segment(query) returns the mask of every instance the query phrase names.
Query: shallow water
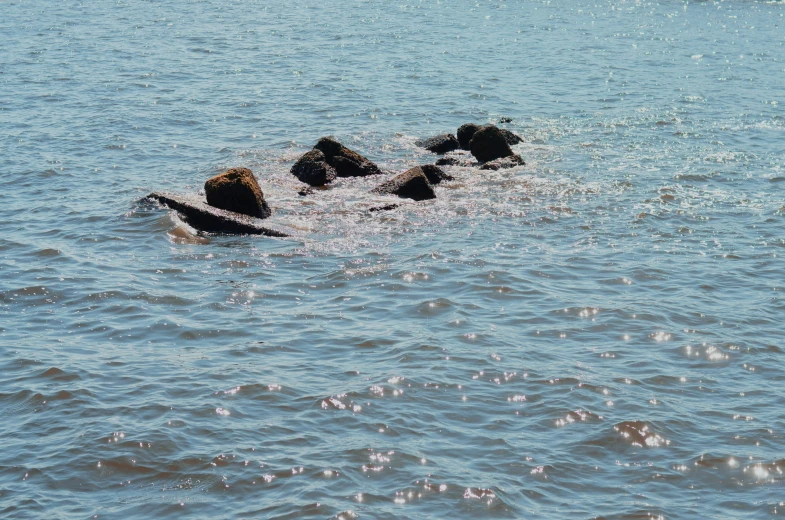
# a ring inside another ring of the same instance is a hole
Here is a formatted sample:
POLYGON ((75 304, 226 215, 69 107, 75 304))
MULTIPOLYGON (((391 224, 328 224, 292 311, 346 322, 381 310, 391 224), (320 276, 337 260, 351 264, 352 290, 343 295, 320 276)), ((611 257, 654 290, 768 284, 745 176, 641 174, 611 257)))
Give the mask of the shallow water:
POLYGON ((135 1, 91 4, 67 0, 44 3, 11 1, 2 3, 0 78, 0 516, 11 518, 239 518, 765 518, 781 514, 785 465, 783 250, 785 243, 784 3, 778 2, 381 2, 135 1), (528 165, 496 173, 451 167, 456 180, 436 189, 438 199, 383 212, 366 211, 396 200, 367 193, 380 179, 340 179, 333 188, 302 198, 288 168, 322 135, 331 134, 391 171, 436 159, 413 144, 417 138, 502 119, 527 142, 515 147, 528 165), (169 211, 136 201, 151 190, 198 191, 206 178, 233 165, 254 170, 279 223, 302 230, 297 240, 198 235, 169 211))

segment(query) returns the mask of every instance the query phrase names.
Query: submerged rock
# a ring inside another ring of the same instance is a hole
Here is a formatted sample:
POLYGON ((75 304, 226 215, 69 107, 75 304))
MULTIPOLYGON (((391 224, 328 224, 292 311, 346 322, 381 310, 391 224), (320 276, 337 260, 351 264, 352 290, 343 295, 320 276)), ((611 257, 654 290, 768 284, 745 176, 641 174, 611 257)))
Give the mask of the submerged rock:
POLYGON ((380 194, 396 195, 403 198, 409 198, 418 201, 432 199, 436 197, 432 187, 421 167, 416 167, 394 177, 390 180, 376 187, 373 191, 380 194))
POLYGON ((503 157, 514 155, 500 129, 494 126, 487 126, 477 130, 473 136, 470 142, 471 153, 482 163, 488 162, 503 157))
POLYGON ((473 136, 482 126, 470 123, 469 123, 460 126, 457 131, 457 138, 459 142, 460 148, 466 150, 470 150, 470 142, 473 136))
POLYGON ((399 204, 389 204, 383 206, 373 207, 368 209, 369 212, 373 212, 388 211, 393 210, 399 207, 399 204))
POLYGON ((459 148, 460 146, 458 139, 453 134, 443 134, 418 141, 415 144, 432 152, 441 155, 459 148))
POLYGON ((262 235, 276 237, 287 237, 291 234, 264 223, 262 220, 238 213, 221 209, 208 205, 202 198, 195 195, 189 196, 155 192, 150 194, 144 199, 158 202, 178 212, 188 224, 201 231, 218 233, 262 235))
POLYGON ((301 181, 312 186, 322 186, 334 180, 337 174, 335 169, 328 164, 325 154, 321 151, 317 149, 313 149, 301 156, 291 169, 291 173, 301 181))
POLYGON ((263 193, 251 170, 246 168, 232 168, 207 180, 204 185, 207 203, 213 207, 258 218, 265 218, 271 216, 271 211, 264 198, 263 193))
POLYGON ((430 183, 434 185, 438 184, 443 181, 449 181, 454 179, 452 176, 444 172, 442 169, 435 165, 428 164, 417 167, 422 171, 430 183))
POLYGON ((515 154, 484 163, 480 168, 482 170, 495 170, 511 168, 521 165, 525 165, 524 161, 520 155, 515 154))
POLYGON ((376 175, 382 173, 376 164, 356 152, 347 148, 337 141, 328 137, 322 137, 315 146, 314 149, 322 152, 328 165, 334 168, 338 177, 362 177, 370 175, 376 175))
POLYGON ((436 166, 453 166, 468 167, 477 166, 477 162, 470 156, 449 156, 438 159, 435 163, 436 166))

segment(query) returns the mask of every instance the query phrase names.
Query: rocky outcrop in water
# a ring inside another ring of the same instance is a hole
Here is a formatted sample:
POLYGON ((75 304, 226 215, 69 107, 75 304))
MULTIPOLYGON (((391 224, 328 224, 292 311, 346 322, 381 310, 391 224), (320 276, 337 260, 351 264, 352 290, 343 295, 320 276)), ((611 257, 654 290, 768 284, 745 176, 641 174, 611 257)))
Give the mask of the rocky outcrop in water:
POLYGON ((521 165, 525 165, 524 161, 520 155, 514 154, 509 156, 493 160, 485 163, 480 166, 480 170, 495 170, 511 168, 521 165))
POLYGON ((470 123, 459 126, 457 133, 457 138, 459 142, 460 148, 464 150, 470 150, 469 144, 473 136, 482 126, 470 123))
POLYGON ((453 155, 450 156, 442 157, 435 162, 435 166, 451 166, 470 167, 477 166, 478 163, 471 156, 461 155, 459 156, 453 155))
POLYGON ((276 237, 286 237, 291 235, 287 232, 270 225, 259 219, 242 214, 217 208, 207 204, 202 198, 196 195, 179 195, 167 193, 154 193, 148 195, 145 199, 158 202, 178 212, 188 224, 201 231, 220 233, 262 235, 276 237))
POLYGON ((394 177, 390 180, 376 187, 372 192, 380 194, 395 195, 404 198, 409 198, 418 201, 432 199, 436 197, 433 188, 427 178, 421 167, 415 167, 394 177))
POLYGON ((334 180, 337 174, 335 169, 328 163, 325 155, 321 150, 313 149, 301 157, 291 168, 291 173, 301 181, 312 186, 322 186, 334 180))
MULTIPOLYGON (((457 132, 457 137, 461 149, 470 150, 470 142, 476 132, 481 129, 492 125, 488 125, 482 126, 469 123, 461 126, 457 132)), ((508 145, 512 146, 523 142, 523 139, 509 130, 498 128, 508 145)))
POLYGON ((322 152, 325 157, 325 161, 334 169, 338 177, 362 177, 370 175, 376 175, 382 173, 378 166, 365 157, 354 151, 344 146, 337 141, 329 137, 322 137, 313 148, 322 152))
POLYGON ((453 176, 446 173, 440 168, 438 166, 429 164, 416 167, 420 169, 432 185, 436 185, 444 181, 448 181, 453 180, 453 176))
POLYGON ((512 146, 523 142, 523 139, 519 136, 508 130, 499 128, 499 130, 505 139, 508 145, 512 146))
POLYGON ((448 152, 458 149, 460 145, 457 138, 452 134, 448 133, 417 141, 415 144, 420 147, 424 148, 436 154, 442 155, 448 152))
POLYGON ((475 132, 470 142, 471 153, 476 157, 479 162, 484 163, 512 155, 514 155, 500 129, 494 126, 487 126, 479 129, 475 132))
POLYGON ((271 216, 271 211, 264 198, 263 193, 251 170, 244 168, 232 168, 207 180, 204 185, 207 204, 213 207, 258 218, 265 218, 271 216))

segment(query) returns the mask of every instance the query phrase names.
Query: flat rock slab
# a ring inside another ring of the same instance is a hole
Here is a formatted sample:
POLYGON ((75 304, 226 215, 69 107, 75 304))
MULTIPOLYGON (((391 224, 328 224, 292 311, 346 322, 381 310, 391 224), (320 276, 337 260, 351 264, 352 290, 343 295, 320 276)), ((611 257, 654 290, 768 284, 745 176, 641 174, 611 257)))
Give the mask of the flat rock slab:
POLYGON ((260 219, 238 213, 217 208, 208 205, 203 197, 195 195, 183 195, 168 193, 155 192, 146 196, 143 200, 156 201, 178 212, 188 224, 201 231, 217 233, 261 235, 275 237, 288 237, 292 234, 265 223, 260 219))

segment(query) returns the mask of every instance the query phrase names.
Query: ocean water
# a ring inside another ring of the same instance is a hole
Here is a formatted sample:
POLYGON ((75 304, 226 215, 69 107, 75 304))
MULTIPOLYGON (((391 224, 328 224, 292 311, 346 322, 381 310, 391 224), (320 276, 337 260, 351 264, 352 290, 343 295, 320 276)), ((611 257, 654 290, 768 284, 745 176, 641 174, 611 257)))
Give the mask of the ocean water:
POLYGON ((757 1, 491 0, 184 1, 5 1, 0 10, 0 518, 620 518, 771 518, 785 509, 785 262, 785 3, 757 1), (526 139, 515 147, 527 166, 496 172, 450 167, 454 181, 436 188, 437 199, 373 213, 367 209, 397 201, 368 193, 383 178, 339 179, 330 189, 302 198, 288 168, 323 135, 332 135, 392 172, 437 159, 414 145, 416 139, 454 130, 464 122, 498 123, 526 139), (235 165, 253 169, 275 214, 271 221, 300 230, 295 239, 198 234, 167 209, 137 201, 152 190, 197 193, 208 177, 235 165))

